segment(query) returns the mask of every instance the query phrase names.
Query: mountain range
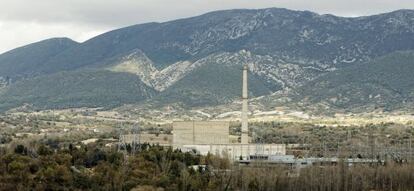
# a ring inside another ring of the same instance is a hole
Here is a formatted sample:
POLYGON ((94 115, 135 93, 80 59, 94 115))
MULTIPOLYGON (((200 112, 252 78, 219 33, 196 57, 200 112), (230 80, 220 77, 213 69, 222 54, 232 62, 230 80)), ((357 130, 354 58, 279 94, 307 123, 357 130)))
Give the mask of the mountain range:
POLYGON ((255 10, 235 10, 217 11, 194 17, 166 22, 141 24, 127 27, 108 32, 81 43, 65 38, 49 39, 12 50, 0 55, 0 110, 4 111, 25 105, 29 105, 38 109, 88 107, 114 108, 127 104, 154 104, 158 105, 179 104, 185 107, 204 107, 231 103, 239 100, 241 89, 241 66, 247 64, 249 68, 249 93, 252 98, 257 98, 254 102, 268 107, 285 106, 361 112, 379 109, 388 110, 398 110, 410 107, 414 97, 414 48, 414 10, 402 10, 376 15, 350 18, 319 14, 307 11, 294 11, 286 9, 270 8, 255 10))

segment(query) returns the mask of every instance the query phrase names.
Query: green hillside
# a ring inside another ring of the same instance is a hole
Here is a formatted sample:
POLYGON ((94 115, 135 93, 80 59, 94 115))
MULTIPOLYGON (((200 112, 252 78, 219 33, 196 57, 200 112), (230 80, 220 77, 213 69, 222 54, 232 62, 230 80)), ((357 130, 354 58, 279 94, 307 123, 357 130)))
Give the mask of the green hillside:
POLYGON ((148 87, 135 75, 124 73, 116 73, 105 71, 98 71, 91 70, 87 71, 63 72, 51 75, 43 76, 28 80, 23 80, 8 87, 4 92, 0 94, 0 110, 8 109, 19 106, 25 103, 32 104, 37 108, 41 109, 48 108, 94 107, 111 107, 127 103, 136 103, 151 97, 156 93, 153 89, 148 87))
MULTIPOLYGON (((55 38, 42 41, 18 48, 0 55, 0 76, 7 76, 13 79, 23 77, 34 75, 40 71, 45 70, 41 65, 64 51, 76 46, 78 43, 67 38, 55 38)), ((53 68, 53 66, 48 66, 45 68, 53 68)))
MULTIPOLYGON (((184 78, 182 79, 155 98, 155 99, 165 103, 170 103, 179 102, 184 103, 189 106, 200 106, 213 105, 227 103, 239 98, 241 96, 242 86, 242 77, 241 66, 226 66, 215 64, 203 66, 197 69, 184 78)), ((272 92, 256 77, 250 74, 249 79, 249 94, 253 97, 268 94, 272 92)))
POLYGON ((368 63, 356 65, 329 73, 317 79, 310 82, 296 91, 296 101, 301 101, 312 104, 319 103, 325 103, 338 108, 349 108, 368 107, 390 109, 394 109, 405 106, 407 104, 414 101, 414 51, 408 52, 396 52, 376 59, 368 63))

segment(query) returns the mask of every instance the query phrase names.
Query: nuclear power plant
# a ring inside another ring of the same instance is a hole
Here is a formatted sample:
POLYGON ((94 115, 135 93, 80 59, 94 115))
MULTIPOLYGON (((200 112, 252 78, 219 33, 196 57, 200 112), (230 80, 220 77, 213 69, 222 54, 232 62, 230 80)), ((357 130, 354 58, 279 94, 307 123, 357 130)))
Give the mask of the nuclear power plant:
POLYGON ((241 132, 240 143, 230 143, 229 138, 229 122, 217 121, 193 121, 173 122, 173 147, 185 151, 195 151, 201 155, 214 154, 223 157, 227 157, 231 160, 243 160, 266 159, 276 156, 285 155, 286 153, 286 147, 282 144, 261 144, 249 143, 249 139, 248 116, 249 112, 248 103, 248 66, 244 64, 242 72, 242 93, 241 97, 242 101, 241 124, 241 132))

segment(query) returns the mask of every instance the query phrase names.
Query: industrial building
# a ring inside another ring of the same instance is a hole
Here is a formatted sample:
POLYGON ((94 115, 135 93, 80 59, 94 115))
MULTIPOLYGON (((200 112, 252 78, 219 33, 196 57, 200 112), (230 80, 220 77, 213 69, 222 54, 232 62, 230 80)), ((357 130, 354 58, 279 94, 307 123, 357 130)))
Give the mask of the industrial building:
MULTIPOLYGON (((311 158, 297 158, 296 159, 294 155, 274 155, 268 158, 262 158, 262 162, 266 162, 267 164, 286 165, 298 168, 300 168, 313 165, 326 166, 337 165, 342 162, 348 165, 349 166, 361 164, 369 164, 373 165, 374 164, 378 165, 379 164, 383 165, 385 162, 384 160, 372 159, 350 158, 341 159, 336 157, 328 158, 323 157, 321 158, 309 157, 311 158)), ((239 160, 238 162, 242 164, 249 164, 253 162, 254 160, 249 159, 251 160, 239 160)))
POLYGON ((180 122, 173 122, 173 145, 176 147, 185 145, 206 144, 229 144, 229 122, 215 121, 182 121, 180 122))
POLYGON ((286 149, 285 145, 281 144, 206 144, 202 145, 201 143, 197 145, 184 145, 180 148, 184 151, 196 151, 202 155, 207 155, 208 153, 213 154, 217 156, 229 158, 231 160, 254 160, 258 159, 260 160, 267 159, 273 156, 278 156, 286 154, 286 149))

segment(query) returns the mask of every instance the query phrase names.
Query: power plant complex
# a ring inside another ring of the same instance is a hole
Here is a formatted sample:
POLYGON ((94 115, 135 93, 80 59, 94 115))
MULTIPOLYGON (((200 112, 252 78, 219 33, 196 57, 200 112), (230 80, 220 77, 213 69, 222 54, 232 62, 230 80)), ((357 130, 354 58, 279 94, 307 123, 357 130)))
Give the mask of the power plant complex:
POLYGON ((276 156, 286 155, 286 148, 284 144, 261 144, 249 143, 248 112, 248 65, 243 65, 242 90, 242 101, 241 124, 241 139, 240 143, 230 143, 229 138, 229 131, 230 123, 221 121, 191 121, 173 122, 173 147, 185 151, 194 151, 202 155, 213 154, 223 157, 227 157, 231 160, 243 160, 266 159, 276 156))
POLYGON ((173 122, 173 127, 172 136, 170 135, 164 137, 152 136, 149 134, 138 134, 134 133, 130 134, 124 134, 120 135, 120 141, 119 145, 122 145, 146 142, 163 146, 171 146, 176 149, 186 152, 195 152, 202 155, 213 154, 222 157, 226 157, 233 161, 248 161, 257 159, 264 160, 275 158, 285 157, 286 153, 286 145, 282 144, 265 144, 249 143, 249 137, 248 116, 249 112, 248 103, 248 66, 244 65, 242 74, 242 95, 241 130, 240 143, 235 143, 230 141, 230 122, 226 121, 177 121, 173 122))

